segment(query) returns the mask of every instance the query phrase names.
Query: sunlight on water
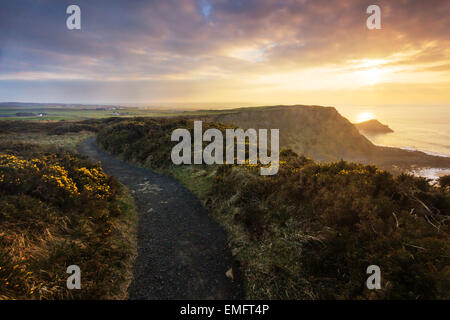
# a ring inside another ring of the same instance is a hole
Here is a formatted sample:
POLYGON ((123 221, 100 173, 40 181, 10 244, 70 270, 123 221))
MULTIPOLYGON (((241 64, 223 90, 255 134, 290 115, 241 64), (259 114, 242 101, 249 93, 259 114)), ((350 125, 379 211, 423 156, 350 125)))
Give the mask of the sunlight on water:
POLYGON ((434 154, 450 156, 450 127, 449 123, 450 115, 450 106, 391 106, 375 107, 340 106, 336 107, 341 114, 353 123, 360 122, 362 118, 367 118, 371 114, 382 123, 387 125, 395 132, 391 133, 368 137, 375 145, 389 146, 402 148, 419 150, 434 154))

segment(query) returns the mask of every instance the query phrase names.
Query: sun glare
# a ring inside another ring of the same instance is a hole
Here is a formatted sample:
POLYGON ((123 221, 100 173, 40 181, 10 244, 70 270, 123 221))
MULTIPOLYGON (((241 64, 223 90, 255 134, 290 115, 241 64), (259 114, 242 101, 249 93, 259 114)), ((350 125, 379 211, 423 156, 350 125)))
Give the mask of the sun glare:
POLYGON ((362 112, 357 115, 357 120, 356 122, 358 123, 366 121, 373 119, 375 119, 375 115, 373 113, 369 112, 362 112))
POLYGON ((370 68, 363 70, 357 72, 361 79, 361 82, 366 85, 373 85, 379 83, 381 80, 381 76, 382 72, 380 68, 374 67, 375 68, 370 68))

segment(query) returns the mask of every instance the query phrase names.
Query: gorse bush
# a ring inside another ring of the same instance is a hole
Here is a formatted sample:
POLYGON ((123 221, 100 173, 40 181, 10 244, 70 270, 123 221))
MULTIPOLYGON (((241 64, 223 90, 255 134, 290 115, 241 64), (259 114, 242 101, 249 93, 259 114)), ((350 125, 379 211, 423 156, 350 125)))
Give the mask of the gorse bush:
POLYGON ((249 240, 243 244, 236 242, 238 248, 245 246, 252 248, 253 252, 243 250, 243 268, 248 277, 254 280, 252 290, 252 298, 302 298, 309 297, 333 299, 446 299, 450 288, 450 274, 448 253, 450 248, 448 218, 450 210, 450 194, 442 188, 428 184, 425 179, 404 175, 396 177, 373 166, 366 166, 343 162, 320 164, 296 155, 288 150, 281 153, 283 162, 279 174, 273 177, 263 177, 244 167, 235 167, 224 174, 222 169, 215 177, 212 191, 225 190, 225 192, 211 192, 210 197, 211 208, 223 214, 233 214, 233 223, 241 225, 249 240), (379 265, 382 272, 382 290, 372 291, 366 288, 366 268, 370 265, 379 265), (260 256, 266 257, 262 264, 260 256))
MULTIPOLYGON (((163 119, 137 118, 132 120, 115 121, 108 126, 104 126, 97 136, 98 143, 104 148, 115 155, 119 155, 127 160, 158 168, 164 168, 171 163, 171 149, 179 142, 171 142, 171 135, 174 129, 184 128, 189 130, 192 138, 194 129, 194 121, 182 119, 163 119)), ((210 122, 203 122, 203 131, 213 128, 219 129, 224 133, 225 129, 233 127, 210 122)), ((209 144, 204 141, 203 146, 209 144)))
POLYGON ((22 159, 14 155, 0 153, 0 191, 3 194, 14 194, 23 193, 30 194, 43 200, 49 200, 56 204, 63 205, 67 203, 72 205, 87 198, 96 198, 110 200, 114 198, 116 191, 110 186, 113 185, 117 188, 117 183, 111 178, 104 173, 99 165, 93 165, 86 161, 76 157, 68 153, 64 154, 58 154, 42 155, 40 158, 22 159))
POLYGON ((0 151, 0 299, 19 299, 120 298, 124 296, 122 285, 128 280, 125 266, 131 263, 134 256, 132 240, 127 233, 132 232, 133 210, 131 202, 124 197, 124 191, 114 178, 107 176, 99 165, 71 153, 53 153, 43 149, 39 152, 40 147, 31 145, 26 148, 28 152, 21 151, 24 145, 20 144, 15 147, 0 151), (68 290, 66 286, 66 268, 70 265, 79 265, 82 271, 82 290, 68 290))
POLYGON ((450 175, 446 175, 439 178, 439 183, 441 187, 446 188, 450 188, 450 175))
POLYGON ((156 168, 162 168, 187 182, 189 187, 195 191, 198 185, 209 186, 209 192, 198 193, 216 220, 220 222, 228 232, 233 253, 240 263, 248 298, 267 299, 448 299, 450 290, 450 269, 449 258, 450 246, 449 227, 450 197, 447 179, 441 179, 440 185, 430 185, 427 180, 406 174, 395 176, 374 166, 367 166, 343 161, 324 164, 317 163, 290 150, 283 150, 280 155, 280 170, 276 176, 260 176, 257 167, 242 165, 201 166, 199 170, 208 171, 194 179, 183 178, 196 172, 193 170, 173 166, 170 160, 170 135, 173 129, 182 127, 191 128, 191 121, 174 120, 136 119, 119 122, 100 131, 98 140, 105 149, 123 158, 156 168), (366 286, 368 265, 377 265, 381 268, 382 290, 368 290, 366 286))
POLYGON ((93 120, 77 121, 42 122, 38 121, 23 121, 19 120, 13 121, 2 121, 0 124, 0 134, 26 133, 45 133, 51 135, 63 135, 67 133, 74 132, 89 131, 93 132, 97 132, 102 122, 99 120, 91 119, 93 120))

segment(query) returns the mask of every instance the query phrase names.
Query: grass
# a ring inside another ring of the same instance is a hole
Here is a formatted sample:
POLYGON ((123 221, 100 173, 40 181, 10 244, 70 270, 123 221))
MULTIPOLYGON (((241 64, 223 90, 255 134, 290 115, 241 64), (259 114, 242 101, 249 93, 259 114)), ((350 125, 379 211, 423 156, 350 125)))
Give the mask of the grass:
POLYGON ((174 177, 178 180, 189 189, 200 199, 205 199, 211 190, 212 186, 212 182, 214 174, 214 170, 210 167, 206 167, 184 166, 174 166, 157 171, 174 177))
POLYGON ((76 133, 72 132, 62 135, 50 135, 43 133, 26 133, 4 134, 0 134, 0 143, 14 142, 38 145, 42 146, 53 147, 57 149, 63 149, 75 152, 78 144, 82 141, 95 135, 91 132, 82 132, 76 133))
MULTIPOLYGON (((298 281, 292 281, 291 275, 300 274, 301 270, 294 261, 298 257, 295 253, 286 255, 300 249, 300 243, 308 241, 304 234, 287 234, 283 232, 278 232, 262 242, 255 240, 244 226, 235 222, 242 209, 234 205, 232 201, 219 202, 214 199, 214 178, 217 172, 217 166, 171 166, 160 171, 174 177, 195 194, 207 208, 211 217, 223 227, 228 235, 229 244, 233 257, 240 262, 247 299, 278 299, 282 296, 286 299, 314 299, 318 298, 308 281, 304 280, 299 288, 298 281), (278 274, 271 273, 271 268, 274 264, 281 268, 287 268, 286 275, 283 280, 278 274)), ((241 174, 246 175, 245 170, 241 174)), ((240 170, 236 166, 235 170, 240 170)))
MULTIPOLYGON (((260 177, 258 168, 246 166, 173 166, 170 160, 170 134, 174 128, 186 127, 192 131, 192 121, 184 119, 115 119, 88 122, 50 125, 31 122, 29 128, 39 133, 69 133, 66 138, 61 138, 61 144, 66 146, 75 145, 76 136, 70 137, 70 132, 87 129, 99 132, 97 139, 103 148, 125 160, 169 174, 177 178, 201 199, 213 218, 221 224, 227 232, 233 256, 239 263, 248 299, 447 299, 450 286, 448 269, 450 193, 447 179, 432 187, 425 179, 404 175, 394 176, 373 166, 367 166, 343 161, 320 164, 288 150, 281 151, 282 164, 278 176, 260 177), (367 277, 365 270, 371 264, 381 265, 384 287, 379 291, 368 291, 364 284, 367 277)), ((117 220, 109 220, 106 226, 100 219, 95 225, 100 229, 113 224, 118 243, 97 243, 92 239, 103 234, 80 217, 78 231, 69 235, 76 252, 76 257, 101 255, 96 259, 85 260, 94 264, 91 270, 99 270, 94 278, 100 285, 91 284, 90 288, 98 289, 89 293, 88 297, 120 297, 119 286, 126 286, 129 264, 124 265, 125 257, 131 258, 132 249, 129 229, 117 229, 127 223, 117 220), (102 277, 102 270, 114 264, 113 277, 102 277), (84 253, 78 246, 81 242, 95 248, 84 253), (107 282, 123 285, 113 286, 101 285, 107 282), (112 252, 118 253, 119 259, 112 257, 112 252), (124 254, 123 248, 131 249, 124 254)), ((59 225, 58 219, 72 216, 51 211, 48 215, 46 205, 31 199, 6 198, 6 203, 12 203, 19 213, 28 212, 21 205, 32 205, 45 219, 44 224, 28 223, 31 228, 59 225)), ((17 150, 33 156, 40 148, 47 148, 48 137, 42 136, 36 139, 41 145, 35 150, 20 144, 0 143, 10 152, 17 150)), ((46 260, 54 262, 69 256, 65 244, 56 243, 44 248, 43 253, 53 249, 52 256, 46 260)), ((20 133, 24 122, 0 126, 0 132, 20 133)), ((102 217, 109 207, 101 205, 87 211, 87 217, 102 217)), ((3 252, 0 261, 14 273, 21 268, 8 265, 8 252, 3 252)), ((215 123, 204 123, 204 128, 215 127, 224 130, 226 126, 215 123)), ((40 270, 52 270, 50 263, 36 266, 40 270)), ((18 247, 28 239, 19 237, 17 245, 5 247, 18 247)), ((16 229, 22 225, 19 219, 15 224, 16 229)), ((43 192, 44 197, 55 192, 43 192)), ((8 186, 3 192, 12 192, 8 186)), ((17 219, 21 215, 11 215, 17 219)))
MULTIPOLYGON (((98 141, 106 150, 125 160, 158 170, 174 176, 197 195, 212 216, 227 232, 232 254, 239 263, 247 299, 447 299, 450 286, 448 265, 450 196, 447 181, 433 187, 424 179, 406 175, 395 176, 376 167, 342 161, 321 164, 287 149, 280 152, 281 162, 279 173, 274 176, 260 176, 258 167, 244 166, 174 166, 170 161, 171 144, 167 142, 173 129, 182 127, 192 130, 192 121, 180 119, 140 119, 117 121, 99 131, 98 141), (379 265, 382 271, 383 290, 369 291, 365 285, 367 267, 373 264, 379 265)), ((204 128, 212 126, 224 129, 220 124, 204 123, 204 128)))
POLYGON ((103 174, 101 168, 76 154, 76 147, 82 140, 93 135, 92 132, 69 132, 65 134, 49 134, 52 127, 39 128, 38 132, 27 132, 27 128, 34 131, 33 126, 23 127, 23 132, 4 133, 0 135, 0 154, 4 156, 0 168, 0 260, 0 299, 126 299, 128 295, 128 287, 131 281, 134 262, 136 256, 137 214, 134 201, 128 190, 114 179, 103 174), (66 268, 71 264, 80 265, 82 290, 67 290, 66 285, 67 274, 66 268))
POLYGON ((163 117, 192 116, 215 115, 222 113, 235 112, 226 110, 218 111, 210 110, 186 111, 154 110, 128 107, 116 110, 97 110, 93 109, 89 110, 84 110, 81 108, 46 108, 45 106, 42 108, 25 107, 17 108, 0 108, 0 121, 14 121, 19 120, 41 122, 57 122, 62 120, 67 121, 79 121, 91 119, 100 119, 112 117, 128 118, 135 117, 163 117), (24 112, 37 114, 43 112, 47 113, 47 115, 42 117, 32 116, 14 116, 18 112, 24 112), (119 113, 119 115, 115 115, 114 113, 119 113))
POLYGON ((120 218, 111 219, 109 226, 111 233, 106 236, 100 235, 97 226, 84 217, 74 218, 34 198, 25 196, 0 196, 0 203, 4 208, 0 218, 2 222, 0 226, 0 300, 72 299, 128 299, 128 287, 132 278, 132 270, 136 253, 136 240, 137 216, 133 201, 126 190, 121 190, 122 195, 116 201, 123 214, 120 218), (67 267, 72 264, 79 265, 81 269, 81 279, 82 289, 71 291, 66 288, 66 280, 68 276, 65 272, 67 267))
POLYGON ((112 247, 123 248, 129 252, 128 258, 123 260, 119 266, 118 273, 122 280, 116 282, 115 287, 112 287, 111 294, 105 298, 123 300, 128 298, 128 288, 133 278, 133 272, 134 262, 137 255, 137 236, 138 216, 134 200, 129 191, 125 186, 121 184, 121 195, 119 199, 119 203, 120 211, 124 213, 118 220, 113 223, 113 228, 116 232, 113 237, 112 247))

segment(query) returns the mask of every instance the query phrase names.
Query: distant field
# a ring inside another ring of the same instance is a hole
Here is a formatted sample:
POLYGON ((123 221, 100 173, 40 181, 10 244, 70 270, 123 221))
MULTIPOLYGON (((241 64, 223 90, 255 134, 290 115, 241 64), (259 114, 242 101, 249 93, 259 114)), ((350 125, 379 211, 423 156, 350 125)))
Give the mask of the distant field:
POLYGON ((47 108, 39 109, 34 108, 26 109, 21 108, 19 109, 12 108, 10 109, 0 109, 0 120, 37 120, 42 121, 75 120, 80 120, 104 118, 117 116, 120 117, 153 116, 151 117, 167 116, 167 113, 156 111, 144 110, 136 108, 137 109, 115 110, 103 110, 63 109, 47 108), (16 116, 16 113, 32 113, 36 116, 16 116), (41 113, 46 113, 46 115, 38 116, 41 113))
POLYGON ((77 120, 96 119, 112 117, 164 117, 202 115, 217 114, 225 112, 227 113, 231 112, 223 110, 219 111, 208 110, 196 111, 168 110, 152 110, 140 108, 122 108, 118 109, 108 108, 104 110, 92 108, 93 109, 83 108, 59 108, 55 107, 17 106, 0 106, 0 120, 25 120, 42 121, 77 120), (15 114, 20 113, 24 114, 22 117, 15 114), (39 114, 46 114, 40 117, 39 114), (32 115, 25 115, 27 114, 34 114, 32 115))
POLYGON ((74 152, 78 144, 82 141, 94 135, 94 133, 90 132, 70 132, 66 134, 62 135, 50 135, 46 133, 33 133, 25 132, 23 133, 14 133, 14 135, 8 134, 0 134, 0 144, 4 143, 13 142, 18 142, 27 144, 31 144, 45 146, 52 146, 56 148, 62 149, 66 149, 74 152))

